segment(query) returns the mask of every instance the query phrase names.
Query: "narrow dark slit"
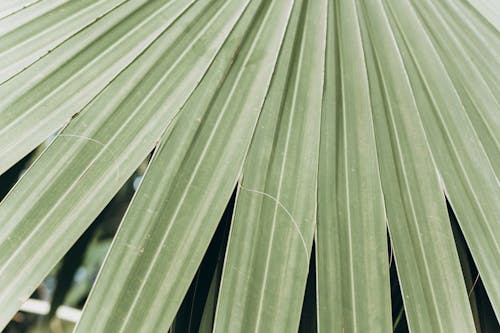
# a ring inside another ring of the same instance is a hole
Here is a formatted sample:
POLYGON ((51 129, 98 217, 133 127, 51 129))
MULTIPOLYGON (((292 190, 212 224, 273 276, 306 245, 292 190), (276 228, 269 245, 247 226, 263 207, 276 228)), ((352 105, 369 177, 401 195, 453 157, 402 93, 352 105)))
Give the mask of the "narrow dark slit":
POLYGON ((495 314, 493 308, 486 291, 463 234, 456 216, 448 200, 447 201, 447 207, 451 225, 460 262, 463 276, 466 286, 468 297, 472 312, 477 332, 500 332, 500 326, 495 314))

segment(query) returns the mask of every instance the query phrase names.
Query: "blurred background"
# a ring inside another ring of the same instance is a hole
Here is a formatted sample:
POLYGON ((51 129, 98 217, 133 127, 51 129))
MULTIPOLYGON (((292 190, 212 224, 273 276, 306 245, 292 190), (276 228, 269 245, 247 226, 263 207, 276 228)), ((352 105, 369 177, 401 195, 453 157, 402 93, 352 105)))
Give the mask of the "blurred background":
MULTIPOLYGON (((147 159, 120 190, 108 205, 56 266, 52 270, 42 283, 2 332, 4 333, 39 332, 71 332, 74 325, 78 320, 83 306, 86 300, 121 220, 132 197, 140 182, 147 164, 147 159)), ((4 198, 17 181, 46 147, 53 138, 51 138, 28 155, 0 177, 0 201, 4 198)))

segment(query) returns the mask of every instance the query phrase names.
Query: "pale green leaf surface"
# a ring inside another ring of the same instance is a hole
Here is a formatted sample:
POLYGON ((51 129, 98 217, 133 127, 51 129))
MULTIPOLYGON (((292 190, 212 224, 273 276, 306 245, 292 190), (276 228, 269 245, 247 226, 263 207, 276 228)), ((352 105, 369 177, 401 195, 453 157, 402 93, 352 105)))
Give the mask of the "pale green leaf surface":
MULTIPOLYGON (((433 16, 440 14, 443 21, 445 21, 453 32, 455 38, 459 41, 473 63, 477 65, 477 70, 482 76, 485 82, 489 85, 491 90, 499 89, 500 85, 500 78, 497 74, 500 63, 500 44, 498 40, 500 31, 490 25, 483 15, 478 15, 476 10, 465 1, 434 1, 426 3, 432 5, 433 16)), ((427 22, 431 37, 434 35, 441 35, 444 31, 437 30, 432 22, 424 19, 424 12, 420 9, 420 15, 423 22, 427 22)), ((422 4, 413 0, 413 4, 416 9, 421 8, 422 4)), ((467 59, 454 54, 452 58, 461 59, 467 63, 467 59)), ((497 94, 496 99, 500 104, 500 95, 497 94)), ((429 11, 427 10, 425 14, 427 15, 429 11)))
POLYGON ((402 58, 396 43, 384 8, 381 2, 373 1, 362 6, 365 53, 369 75, 377 148, 389 230, 409 328, 413 332, 474 332, 474 325, 452 233, 443 194, 427 143, 411 86, 406 75, 402 58))
POLYGON ((473 8, 485 19, 499 32, 500 30, 500 3, 495 0, 466 0, 465 3, 473 8))
MULTIPOLYGON (((216 295, 220 276, 212 285, 201 329, 225 332, 290 332, 317 328, 305 318, 317 311, 320 332, 391 331, 386 229, 388 224, 409 328, 413 332, 471 332, 475 330, 455 248, 470 250, 498 319, 500 303, 500 218, 500 147, 500 2, 491 0, 0 0, 0 113, 0 175, 57 131, 61 131, 0 205, 0 328, 4 327, 23 302, 117 192, 142 161, 156 148, 152 161, 118 233, 85 310, 78 332, 166 332, 178 313, 179 325, 189 313, 177 312, 216 229, 225 206, 238 180, 240 184, 220 295, 216 295), (312 240, 316 239, 316 309, 310 308, 312 297, 304 298, 312 240), (453 208, 466 242, 455 246, 446 210, 445 195, 453 208)), ((476 324, 483 326, 480 312, 476 324)))
POLYGON ((246 159, 241 182, 238 192, 222 279, 214 327, 214 332, 294 332, 298 329, 303 297, 305 289, 316 217, 316 198, 317 164, 319 152, 319 131, 322 95, 327 1, 295 1, 292 17, 271 86, 246 159))
POLYGON ((439 176, 443 188, 453 208, 479 271, 498 318, 500 311, 500 263, 497 259, 500 253, 498 241, 500 237, 500 222, 498 211, 500 204, 500 189, 498 177, 495 173, 486 153, 455 88, 453 83, 432 42, 411 6, 403 1, 392 1, 388 7, 389 15, 398 47, 403 57, 405 68, 411 84, 418 110, 439 176))
POLYGON ((91 0, 72 1, 62 0, 46 0, 38 2, 24 10, 20 11, 0 20, 0 83, 5 81, 31 64, 66 39, 125 1, 123 0, 103 0, 99 1, 91 0))
POLYGON ((219 56, 203 81, 185 106, 174 126, 167 134, 151 164, 124 220, 77 328, 77 332, 148 332, 165 331, 170 325, 208 245, 236 182, 265 97, 288 19, 291 5, 289 1, 254 1, 244 15, 245 22, 237 25, 230 45, 237 46, 244 36, 245 43, 239 53, 234 53, 235 48, 226 50, 219 56), (222 85, 217 84, 225 77, 227 65, 233 65, 222 85))
POLYGON ((353 1, 341 1, 334 3, 330 1, 326 77, 321 126, 321 142, 318 190, 318 219, 317 236, 318 304, 319 332, 388 332, 391 328, 391 317, 386 228, 384 205, 379 173, 368 82, 359 22, 362 17, 353 1))
POLYGON ((127 179, 150 152, 163 132, 194 89, 217 53, 245 6, 238 3, 217 3, 207 0, 198 2, 186 13, 137 60, 109 86, 76 118, 65 129, 25 175, 0 205, 0 282, 4 288, 0 296, 0 326, 6 323, 49 271, 104 207, 127 179))
POLYGON ((6 170, 66 123, 71 117, 85 106, 139 55, 169 27, 194 1, 147 2, 146 0, 133 0, 115 9, 62 44, 50 53, 16 76, 0 85, 0 174, 6 170))
POLYGON ((35 3, 39 1, 40 0, 4 0, 0 2, 0 18, 10 15, 24 8, 26 8, 35 3))
MULTIPOLYGON (((500 82, 496 85, 489 86, 479 71, 477 66, 469 56, 454 32, 444 18, 449 10, 442 13, 438 10, 439 1, 434 4, 430 0, 414 2, 421 21, 425 23, 429 36, 432 40, 444 64, 470 120, 493 167, 496 174, 500 175, 500 145, 497 133, 500 133, 500 119, 499 112, 500 108, 499 95, 500 82)), ((495 45, 490 46, 476 42, 474 48, 479 50, 484 54, 495 49, 495 45)), ((500 71, 500 43, 498 43, 496 58, 489 62, 500 71)), ((463 24, 468 21, 463 19, 459 24, 463 24)))

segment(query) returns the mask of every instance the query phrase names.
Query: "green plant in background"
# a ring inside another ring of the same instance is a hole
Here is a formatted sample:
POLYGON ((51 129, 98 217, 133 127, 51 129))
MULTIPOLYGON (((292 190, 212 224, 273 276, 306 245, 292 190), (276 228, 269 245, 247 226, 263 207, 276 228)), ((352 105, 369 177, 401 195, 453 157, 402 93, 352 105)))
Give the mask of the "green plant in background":
POLYGON ((497 2, 484 0, 101 0, 14 0, 0 3, 0 145, 0 173, 4 173, 56 131, 57 135, 0 203, 0 324, 3 328, 40 283, 90 225, 153 150, 145 175, 127 210, 76 327, 76 332, 295 332, 371 332, 401 330, 401 317, 411 332, 454 332, 495 331, 500 313, 499 209, 500 131, 500 9, 497 2), (485 293, 474 292, 476 265, 485 293))

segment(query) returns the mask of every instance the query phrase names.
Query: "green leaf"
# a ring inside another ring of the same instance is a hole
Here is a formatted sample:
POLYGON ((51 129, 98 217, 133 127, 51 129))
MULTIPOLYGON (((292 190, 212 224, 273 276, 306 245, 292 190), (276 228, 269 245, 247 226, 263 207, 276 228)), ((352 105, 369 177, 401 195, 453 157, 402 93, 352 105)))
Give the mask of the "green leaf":
POLYGON ((388 260, 387 256, 386 219, 379 173, 371 108, 370 93, 364 55, 364 48, 359 25, 363 18, 353 2, 330 3, 328 14, 328 38, 326 80, 321 125, 321 142, 318 191, 317 266, 318 274, 318 315, 320 332, 365 331, 387 332, 391 328, 388 260))
POLYGON ((202 77, 245 7, 241 4, 229 3, 216 5, 207 0, 198 2, 129 67, 71 122, 25 175, 0 205, 0 228, 0 283, 6 290, 0 296, 0 325, 6 323, 48 272, 83 232, 154 147, 157 141, 202 77))
POLYGON ((442 190, 436 173, 411 86, 406 76, 403 60, 395 42, 383 4, 370 3, 363 6, 365 48, 372 98, 373 114, 382 184, 384 195, 388 224, 405 307, 405 311, 410 330, 420 332, 438 331, 469 332, 474 331, 474 325, 452 233, 442 190))
POLYGON ((413 332, 495 330, 500 316, 499 208, 500 134, 500 9, 495 1, 457 0, 6 0, 0 1, 0 173, 7 195, 0 205, 0 328, 4 328, 20 306, 108 204, 141 163, 149 168, 127 211, 84 310, 77 332, 155 332, 195 330, 229 332, 388 331, 409 329, 413 332), (204 256, 215 234, 235 187, 237 194, 228 247, 222 247, 218 263, 206 270, 204 256), (197 271, 210 272, 211 287, 191 298, 190 286, 197 271), (468 298, 460 263, 469 287, 477 280, 479 288, 468 298), (465 236, 463 242, 454 240, 449 216, 458 220, 454 232, 465 236), (390 234, 392 267, 388 262, 387 226, 390 234), (193 316, 185 303, 196 302, 193 316))
MULTIPOLYGON (((160 1, 132 0, 112 11, 93 24, 74 35, 27 69, 0 85, 0 162, 0 173, 2 173, 69 121, 72 116, 83 109, 87 104, 155 41, 164 33, 177 30, 171 26, 193 2, 175 1, 164 2, 160 1)), ((9 47, 13 48, 13 56, 17 56, 16 47, 22 44, 15 30, 10 34, 0 37, 0 54, 4 46, 9 53, 9 47)), ((23 30, 26 26, 21 26, 18 30, 23 30)), ((186 35, 187 40, 194 35, 186 35)), ((7 64, 14 60, 6 59, 7 64)), ((34 26, 38 30, 42 27, 34 26)))
POLYGON ((289 15, 291 4, 287 1, 253 1, 229 38, 228 47, 223 49, 202 82, 184 108, 175 124, 166 135, 146 174, 117 235, 99 278, 87 304, 76 332, 107 332, 111 331, 156 332, 166 331, 170 326, 214 232, 239 175, 243 161, 263 103, 289 15), (245 41, 236 57, 234 51, 242 41, 245 41))
MULTIPOLYGON (((412 7, 402 2, 393 1, 389 9, 391 23, 399 50, 403 56, 405 69, 409 78, 416 103, 416 108, 420 116, 442 187, 451 204, 489 295, 496 314, 500 317, 500 261, 496 260, 500 251, 500 219, 498 219, 500 203, 500 189, 499 182, 481 141, 468 114, 475 111, 470 109, 466 111, 453 81, 453 77, 448 74, 429 36, 412 7)), ((464 61, 461 65, 465 67, 469 64, 464 61)), ((495 88, 497 96, 500 85, 495 88)), ((500 127, 493 132, 500 133, 500 127)), ((476 111, 484 115, 486 111, 476 111)), ((438 30, 446 36, 444 31, 438 30)))
POLYGON ((214 328, 214 332, 235 332, 250 331, 273 332, 293 332, 298 330, 302 302, 306 283, 316 217, 316 201, 317 163, 319 152, 319 132, 322 91, 326 24, 326 1, 297 1, 295 5, 277 67, 247 156, 239 189, 223 274, 214 328))
POLYGON ((30 65, 44 55, 49 52, 66 39, 119 5, 125 1, 121 0, 102 1, 88 0, 75 1, 59 0, 44 0, 37 2, 25 9, 14 13, 0 20, 0 54, 1 58, 0 82, 3 82, 30 65))
MULTIPOLYGON (((471 29, 471 33, 475 32, 466 11, 460 12, 461 16, 456 18, 450 22, 446 22, 445 15, 451 10, 445 11, 449 8, 438 8, 444 5, 439 2, 434 4, 429 1, 416 1, 415 8, 417 13, 439 55, 440 59, 443 63, 463 106, 496 174, 500 174, 500 144, 496 134, 500 131, 500 118, 497 113, 500 108, 500 97, 497 93, 500 82, 500 78, 496 75, 492 81, 485 79, 480 70, 484 66, 479 66, 470 57, 466 49, 458 37, 464 34, 460 31, 453 31, 453 25, 462 25, 467 24, 467 28, 471 29), (433 33, 437 29, 442 33, 433 33)), ((478 50, 482 58, 489 57, 488 63, 493 65, 490 69, 490 74, 495 72, 495 68, 500 68, 500 46, 493 43, 491 48, 480 40, 469 38, 469 40, 475 42, 472 46, 476 53, 470 55, 476 59, 478 50)), ((482 35, 487 35, 483 29, 479 31, 482 35)))
POLYGON ((40 0, 7 0, 5 1, 0 2, 0 18, 10 15, 24 8, 26 8, 40 0))

